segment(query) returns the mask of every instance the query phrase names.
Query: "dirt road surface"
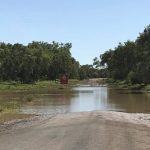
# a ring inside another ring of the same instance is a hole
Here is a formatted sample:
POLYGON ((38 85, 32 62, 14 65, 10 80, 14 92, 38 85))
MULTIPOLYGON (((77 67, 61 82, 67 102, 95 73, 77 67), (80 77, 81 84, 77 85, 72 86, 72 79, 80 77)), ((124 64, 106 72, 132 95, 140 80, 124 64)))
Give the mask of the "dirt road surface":
POLYGON ((63 115, 58 115, 50 119, 44 121, 35 125, 21 129, 16 129, 0 133, 0 150, 150 150, 150 132, 149 117, 146 121, 139 115, 129 115, 125 113, 101 112, 85 112, 83 113, 74 113, 63 115))

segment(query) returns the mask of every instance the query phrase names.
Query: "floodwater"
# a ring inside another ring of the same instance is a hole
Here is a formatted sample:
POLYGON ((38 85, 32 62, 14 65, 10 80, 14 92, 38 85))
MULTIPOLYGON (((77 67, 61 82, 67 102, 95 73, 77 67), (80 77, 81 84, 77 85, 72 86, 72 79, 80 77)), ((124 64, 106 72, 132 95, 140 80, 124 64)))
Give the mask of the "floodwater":
POLYGON ((97 110, 110 111, 117 111, 133 113, 150 113, 150 94, 144 94, 136 92, 137 93, 125 90, 117 90, 106 87, 91 87, 86 86, 84 87, 75 87, 70 90, 66 90, 64 89, 56 91, 42 90, 26 92, 20 92, 6 93, 0 94, 0 101, 6 99, 4 100, 11 101, 21 101, 20 106, 20 113, 29 114, 53 115, 56 114, 72 112, 93 111, 97 110))

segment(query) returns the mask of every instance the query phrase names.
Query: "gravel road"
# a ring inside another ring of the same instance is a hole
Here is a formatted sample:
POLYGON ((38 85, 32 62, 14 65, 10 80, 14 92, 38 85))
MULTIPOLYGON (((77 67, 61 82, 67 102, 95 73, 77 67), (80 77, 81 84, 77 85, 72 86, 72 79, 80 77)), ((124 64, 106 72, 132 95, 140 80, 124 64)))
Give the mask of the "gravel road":
POLYGON ((74 113, 63 115, 58 115, 52 118, 36 124, 32 126, 18 129, 16 129, 5 132, 0 133, 0 150, 150 150, 150 129, 149 120, 145 123, 141 118, 141 116, 136 115, 136 117, 133 115, 129 115, 125 113, 101 112, 85 112, 83 113, 74 113))

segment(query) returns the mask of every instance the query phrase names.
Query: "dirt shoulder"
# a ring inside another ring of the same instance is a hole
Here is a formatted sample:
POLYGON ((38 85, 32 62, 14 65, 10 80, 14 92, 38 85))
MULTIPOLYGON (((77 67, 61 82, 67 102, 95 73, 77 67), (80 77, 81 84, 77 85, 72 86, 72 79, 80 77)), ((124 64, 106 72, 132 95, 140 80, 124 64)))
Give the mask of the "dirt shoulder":
POLYGON ((150 149, 150 115, 144 114, 131 114, 115 112, 85 112, 81 113, 73 113, 55 116, 51 118, 38 122, 34 125, 23 128, 15 129, 8 132, 1 132, 0 137, 0 145, 1 149, 6 150, 13 150, 17 149, 26 150, 30 149, 35 150, 45 150, 49 149, 56 150, 78 150, 76 149, 85 150, 117 150, 141 150, 150 149))

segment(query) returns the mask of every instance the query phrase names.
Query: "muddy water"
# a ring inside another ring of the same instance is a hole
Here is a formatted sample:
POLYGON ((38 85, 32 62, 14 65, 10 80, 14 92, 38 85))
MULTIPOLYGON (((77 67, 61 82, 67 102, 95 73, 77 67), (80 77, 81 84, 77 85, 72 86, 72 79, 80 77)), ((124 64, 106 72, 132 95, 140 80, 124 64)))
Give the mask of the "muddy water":
POLYGON ((133 93, 130 91, 121 90, 117 90, 111 89, 107 87, 75 87, 71 90, 60 90, 56 91, 42 90, 26 92, 1 93, 0 96, 0 102, 5 100, 6 101, 18 101, 20 104, 20 113, 29 114, 42 114, 46 115, 63 113, 88 111, 101 110, 118 111, 134 113, 150 113, 150 94, 133 93))

